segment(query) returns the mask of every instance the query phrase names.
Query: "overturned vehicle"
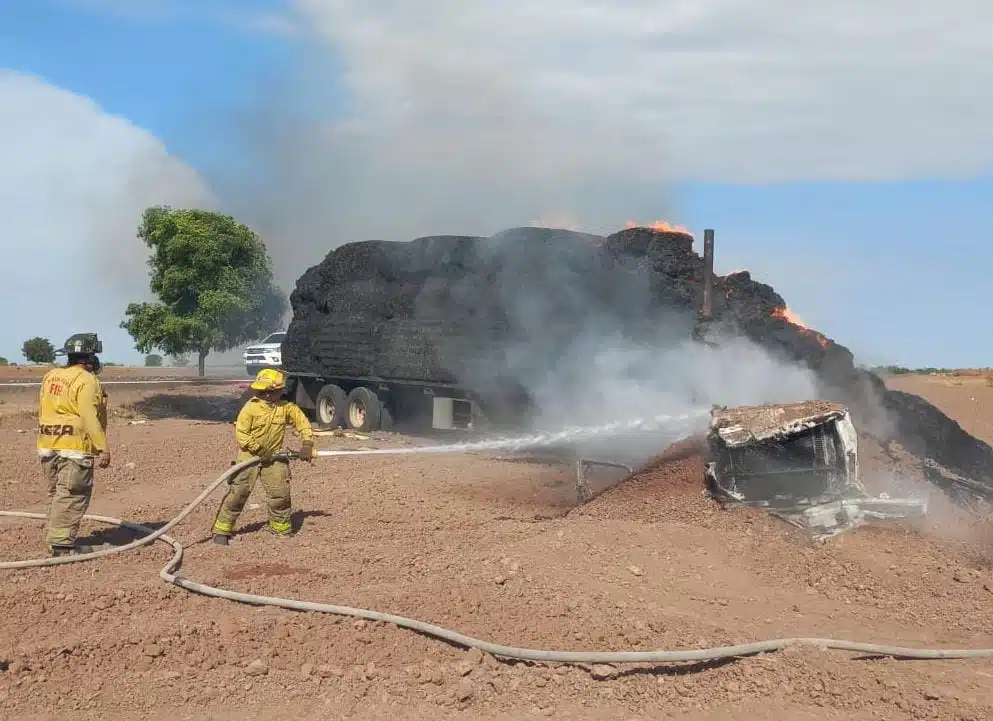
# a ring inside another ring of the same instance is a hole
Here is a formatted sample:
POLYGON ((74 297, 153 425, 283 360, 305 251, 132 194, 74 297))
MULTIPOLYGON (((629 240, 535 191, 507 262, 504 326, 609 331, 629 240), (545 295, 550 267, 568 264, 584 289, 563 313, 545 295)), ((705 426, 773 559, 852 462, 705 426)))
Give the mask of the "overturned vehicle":
POLYGON ((766 508, 774 515, 821 538, 837 535, 867 520, 919 517, 927 513, 926 501, 914 499, 891 499, 886 496, 872 497, 866 492, 859 475, 858 454, 858 437, 847 407, 837 403, 817 400, 796 403, 713 408, 707 440, 710 458, 705 470, 710 493, 724 506, 746 505, 766 508))

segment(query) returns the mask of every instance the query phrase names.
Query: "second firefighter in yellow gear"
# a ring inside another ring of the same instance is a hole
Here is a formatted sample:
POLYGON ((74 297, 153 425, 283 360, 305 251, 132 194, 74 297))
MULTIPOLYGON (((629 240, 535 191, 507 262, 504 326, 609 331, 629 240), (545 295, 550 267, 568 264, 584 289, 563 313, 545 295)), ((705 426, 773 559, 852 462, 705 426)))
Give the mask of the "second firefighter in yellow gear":
MULTIPOLYGON (((283 451, 286 426, 292 425, 302 440, 301 458, 310 461, 313 456, 313 429, 300 407, 282 397, 285 387, 285 376, 279 371, 272 369, 262 369, 250 387, 256 393, 242 408, 236 420, 236 438, 239 449, 237 459, 239 463, 254 457, 266 458, 283 451)), ((269 459, 242 471, 231 479, 228 491, 222 501, 213 526, 214 542, 225 546, 248 499, 256 485, 261 482, 267 498, 269 530, 279 535, 292 535, 290 473, 288 461, 284 459, 269 459)))
POLYGON ((107 426, 106 395, 97 377, 100 367, 98 355, 103 345, 94 333, 75 334, 67 340, 62 352, 68 356, 67 366, 54 368, 46 373, 42 381, 39 399, 39 419, 37 449, 42 464, 50 506, 46 540, 53 556, 89 552, 90 548, 76 543, 79 527, 90 503, 93 487, 94 464, 106 469, 110 462, 106 433, 107 426))

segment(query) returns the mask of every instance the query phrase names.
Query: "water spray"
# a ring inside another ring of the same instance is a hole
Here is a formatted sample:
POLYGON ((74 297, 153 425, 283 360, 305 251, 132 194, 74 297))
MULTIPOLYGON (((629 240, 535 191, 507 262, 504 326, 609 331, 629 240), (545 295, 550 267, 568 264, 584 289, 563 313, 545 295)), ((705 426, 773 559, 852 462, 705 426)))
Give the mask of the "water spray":
POLYGON ((555 432, 544 432, 523 436, 516 436, 471 442, 414 447, 358 450, 332 450, 316 451, 313 455, 326 457, 352 455, 395 455, 461 453, 500 451, 516 452, 534 448, 544 448, 581 441, 614 436, 633 431, 684 430, 693 426, 695 422, 708 416, 710 409, 694 411, 676 415, 662 414, 649 418, 614 422, 597 426, 571 426, 555 432))

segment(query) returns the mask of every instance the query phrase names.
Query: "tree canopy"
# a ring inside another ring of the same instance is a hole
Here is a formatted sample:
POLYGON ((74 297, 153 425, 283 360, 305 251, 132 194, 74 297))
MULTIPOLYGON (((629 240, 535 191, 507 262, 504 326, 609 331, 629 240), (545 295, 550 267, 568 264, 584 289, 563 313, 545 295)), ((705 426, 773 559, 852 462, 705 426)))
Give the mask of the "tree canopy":
POLYGON ((24 341, 22 348, 22 353, 26 360, 31 363, 53 363, 56 358, 56 352, 54 347, 50 340, 40 337, 35 337, 24 341))
POLYGON ((137 235, 150 249, 150 287, 158 302, 129 304, 121 326, 134 338, 137 350, 144 353, 157 349, 174 357, 194 352, 198 354, 199 375, 204 375, 206 358, 211 350, 225 351, 278 329, 287 308, 286 297, 273 283, 270 259, 261 238, 251 229, 226 215, 197 209, 173 209, 167 206, 154 206, 144 211, 137 235))

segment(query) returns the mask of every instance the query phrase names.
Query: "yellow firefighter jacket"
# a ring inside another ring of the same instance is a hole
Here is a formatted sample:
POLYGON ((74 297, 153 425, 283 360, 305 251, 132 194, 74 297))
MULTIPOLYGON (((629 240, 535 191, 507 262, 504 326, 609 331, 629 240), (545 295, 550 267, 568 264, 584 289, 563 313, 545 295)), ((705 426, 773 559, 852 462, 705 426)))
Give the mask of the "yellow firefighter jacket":
POLYGON ((106 429, 106 396, 97 377, 81 366, 55 368, 46 373, 42 381, 39 404, 39 424, 37 446, 40 455, 91 456, 107 450, 106 429))
POLYGON ((236 437, 240 452, 237 460, 240 462, 252 456, 267 456, 280 452, 283 448, 286 426, 292 424, 304 443, 313 443, 313 431, 311 425, 299 406, 289 401, 281 400, 274 403, 256 397, 249 400, 243 407, 236 420, 236 437))

